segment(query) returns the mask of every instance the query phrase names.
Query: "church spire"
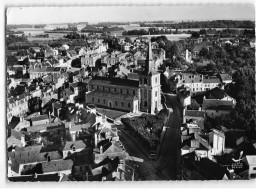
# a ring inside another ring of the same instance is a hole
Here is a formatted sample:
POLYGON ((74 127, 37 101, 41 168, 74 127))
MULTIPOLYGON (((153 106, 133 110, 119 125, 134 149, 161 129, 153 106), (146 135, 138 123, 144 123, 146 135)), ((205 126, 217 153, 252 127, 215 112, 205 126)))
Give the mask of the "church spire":
POLYGON ((148 48, 148 52, 147 61, 146 68, 148 75, 154 68, 154 62, 152 53, 151 40, 149 40, 148 48))

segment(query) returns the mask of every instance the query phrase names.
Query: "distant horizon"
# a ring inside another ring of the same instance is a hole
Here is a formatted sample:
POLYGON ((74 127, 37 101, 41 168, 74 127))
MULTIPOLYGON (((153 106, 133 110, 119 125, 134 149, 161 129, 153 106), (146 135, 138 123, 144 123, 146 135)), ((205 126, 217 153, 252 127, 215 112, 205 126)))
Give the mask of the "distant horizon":
POLYGON ((90 24, 107 23, 113 23, 117 22, 124 23, 135 23, 142 22, 140 23, 147 22, 155 22, 159 21, 170 22, 176 22, 178 23, 183 21, 184 22, 195 22, 212 21, 216 21, 220 20, 227 21, 256 21, 253 19, 242 19, 236 18, 234 19, 221 19, 203 20, 170 20, 171 21, 165 20, 159 20, 141 21, 107 21, 89 22, 85 21, 71 22, 51 23, 32 23, 14 24, 6 24, 9 25, 49 25, 66 24, 71 24, 86 23, 90 24))
POLYGON ((27 24, 60 24, 89 22, 87 23, 92 24, 102 22, 129 22, 162 21, 173 21, 177 22, 184 21, 202 21, 225 20, 246 20, 255 21, 255 10, 253 4, 208 5, 192 5, 157 6, 94 6, 72 7, 8 7, 6 10, 6 25, 27 24))

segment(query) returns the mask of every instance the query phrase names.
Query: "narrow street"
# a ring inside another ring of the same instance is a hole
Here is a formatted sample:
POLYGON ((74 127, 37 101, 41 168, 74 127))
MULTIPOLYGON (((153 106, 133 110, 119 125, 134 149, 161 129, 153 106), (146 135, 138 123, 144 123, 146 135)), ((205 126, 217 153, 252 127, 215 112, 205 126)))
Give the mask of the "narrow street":
POLYGON ((120 139, 127 151, 130 155, 144 159, 144 163, 137 163, 139 167, 138 166, 140 177, 144 180, 178 180, 177 175, 179 174, 180 156, 180 133, 181 115, 178 104, 177 98, 175 95, 165 94, 164 95, 166 99, 166 104, 170 111, 169 120, 167 124, 167 129, 161 148, 158 159, 156 161, 148 159, 146 150, 142 144, 134 137, 130 134, 122 131, 120 134, 120 139))

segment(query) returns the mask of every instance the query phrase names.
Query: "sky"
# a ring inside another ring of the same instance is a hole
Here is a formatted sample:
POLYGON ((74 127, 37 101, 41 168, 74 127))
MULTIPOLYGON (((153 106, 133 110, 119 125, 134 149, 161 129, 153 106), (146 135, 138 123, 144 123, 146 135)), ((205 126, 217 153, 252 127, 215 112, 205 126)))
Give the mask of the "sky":
POLYGON ((91 23, 104 22, 110 21, 113 22, 118 21, 123 22, 163 20, 208 20, 223 19, 246 20, 254 20, 255 14, 253 4, 227 4, 225 5, 192 5, 160 6, 100 6, 68 7, 9 7, 6 12, 7 20, 7 24, 40 24, 63 23, 87 22, 91 23))

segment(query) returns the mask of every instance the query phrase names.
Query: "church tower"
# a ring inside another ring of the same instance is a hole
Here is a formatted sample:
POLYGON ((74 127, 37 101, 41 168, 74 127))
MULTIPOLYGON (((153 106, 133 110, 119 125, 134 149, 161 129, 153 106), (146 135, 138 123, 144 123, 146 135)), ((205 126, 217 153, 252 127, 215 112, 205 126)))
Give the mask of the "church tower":
POLYGON ((148 48, 148 55, 147 57, 145 70, 139 75, 140 89, 140 95, 141 99, 140 106, 140 110, 148 113, 153 114, 160 110, 161 108, 161 90, 160 77, 160 73, 155 70, 155 63, 153 59, 151 43, 150 39, 149 41, 148 48))

